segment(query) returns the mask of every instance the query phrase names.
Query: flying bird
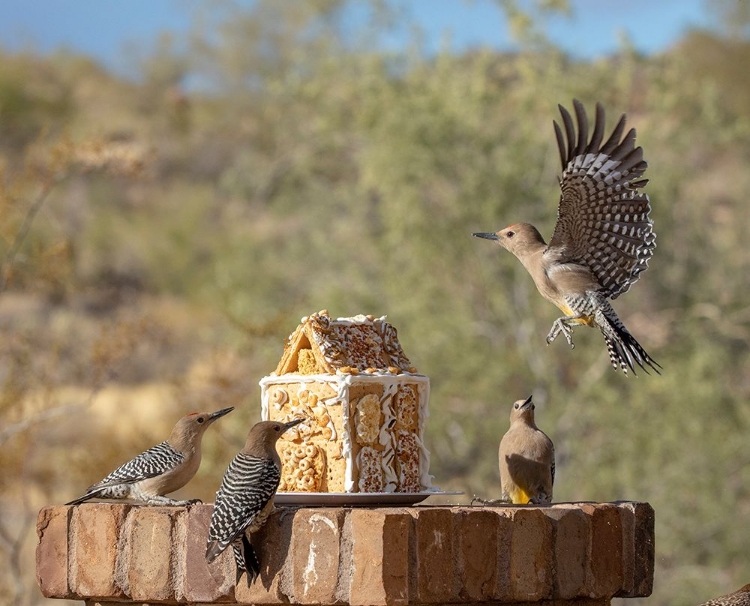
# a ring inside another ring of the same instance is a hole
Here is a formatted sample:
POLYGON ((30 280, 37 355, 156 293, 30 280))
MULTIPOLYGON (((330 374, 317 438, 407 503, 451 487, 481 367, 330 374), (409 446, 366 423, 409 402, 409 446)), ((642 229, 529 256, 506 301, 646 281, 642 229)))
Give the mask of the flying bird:
POLYGON ((650 368, 658 374, 661 367, 643 348, 618 317, 610 302, 629 290, 647 267, 656 246, 648 196, 640 191, 649 180, 642 177, 647 167, 641 146, 635 147, 635 129, 630 129, 623 138, 626 116, 622 115, 609 138, 603 143, 605 131, 605 113, 601 104, 597 104, 594 127, 590 139, 588 118, 582 103, 573 100, 578 132, 568 111, 559 105, 564 130, 554 121, 554 126, 562 167, 559 183, 561 190, 557 221, 548 244, 538 230, 530 223, 517 223, 494 233, 473 233, 477 237, 492 240, 515 255, 531 275, 540 294, 559 308, 564 315, 555 320, 545 341, 550 345, 561 332, 573 348, 572 328, 579 324, 599 328, 604 338, 612 366, 635 374, 636 365, 648 373, 650 368))

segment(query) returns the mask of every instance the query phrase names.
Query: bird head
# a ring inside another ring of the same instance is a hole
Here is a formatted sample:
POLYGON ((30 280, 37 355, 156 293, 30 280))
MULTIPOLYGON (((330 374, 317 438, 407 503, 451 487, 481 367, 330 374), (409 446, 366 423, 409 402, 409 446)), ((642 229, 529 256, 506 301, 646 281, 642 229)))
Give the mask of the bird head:
POLYGON ((216 420, 234 410, 234 406, 213 412, 193 412, 186 415, 179 420, 174 427, 168 441, 172 446, 181 450, 180 446, 191 444, 197 439, 199 440, 207 428, 216 420))
POLYGON ((528 423, 534 423, 534 412, 535 406, 532 400, 531 394, 526 400, 519 400, 514 403, 511 412, 510 418, 511 424, 515 421, 522 420, 528 423))
POLYGON ((246 448, 252 446, 254 449, 258 447, 273 447, 282 434, 291 428, 306 420, 303 418, 298 418, 286 423, 275 421, 263 421, 255 424, 248 433, 246 444, 246 448))
POLYGON ((545 242, 538 230, 532 225, 528 223, 517 223, 493 233, 487 233, 481 232, 473 233, 474 236, 494 241, 499 245, 513 253, 514 255, 519 256, 528 251, 532 250, 540 245, 545 246, 545 242))

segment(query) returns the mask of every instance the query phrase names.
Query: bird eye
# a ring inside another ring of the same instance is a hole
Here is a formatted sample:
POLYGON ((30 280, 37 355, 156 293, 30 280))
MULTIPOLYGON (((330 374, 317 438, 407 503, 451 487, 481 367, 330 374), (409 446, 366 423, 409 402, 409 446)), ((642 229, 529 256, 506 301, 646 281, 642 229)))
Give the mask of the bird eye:
POLYGON ((519 408, 519 404, 517 403, 515 403, 514 406, 515 409, 518 409, 519 408))
POLYGON ((275 425, 277 426, 274 426, 274 430, 277 432, 279 432, 281 428, 279 425, 275 425))
POLYGON ((199 417, 195 420, 200 424, 204 423, 205 420, 204 417, 199 417))
POLYGON ((515 234, 515 232, 511 231, 506 232, 506 234, 507 238, 512 238, 515 234))

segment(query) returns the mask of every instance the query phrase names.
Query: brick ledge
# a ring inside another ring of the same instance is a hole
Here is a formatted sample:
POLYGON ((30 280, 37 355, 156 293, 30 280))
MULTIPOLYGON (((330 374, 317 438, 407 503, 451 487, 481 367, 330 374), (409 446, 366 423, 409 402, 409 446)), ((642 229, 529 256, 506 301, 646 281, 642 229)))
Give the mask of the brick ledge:
POLYGON ((229 550, 209 566, 204 558, 207 529, 212 509, 210 504, 181 507, 152 507, 121 504, 85 504, 75 507, 60 506, 43 508, 38 515, 37 579, 45 597, 86 600, 93 603, 126 602, 172 604, 187 602, 257 604, 350 604, 354 606, 397 606, 475 602, 605 605, 614 597, 646 597, 652 592, 654 557, 654 511, 648 503, 619 502, 611 503, 567 503, 544 507, 505 507, 430 506, 374 508, 278 508, 263 530, 253 537, 261 562, 261 577, 248 589, 244 576, 235 587, 234 563, 229 550))

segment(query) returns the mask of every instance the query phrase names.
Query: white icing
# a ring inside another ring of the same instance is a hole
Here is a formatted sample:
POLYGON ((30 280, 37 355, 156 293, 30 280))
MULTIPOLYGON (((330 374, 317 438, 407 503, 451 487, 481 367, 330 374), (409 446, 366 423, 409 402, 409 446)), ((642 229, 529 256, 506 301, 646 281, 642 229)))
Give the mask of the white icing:
POLYGON ((430 454, 424 445, 424 431, 429 413, 428 406, 430 386, 429 381, 418 384, 419 402, 419 421, 418 425, 419 429, 418 442, 420 446, 420 455, 419 459, 420 469, 420 478, 421 488, 427 490, 431 489, 433 476, 429 474, 430 454))
POLYGON ((381 409, 384 416, 384 420, 380 430, 379 443, 385 447, 381 461, 381 466, 384 473, 384 492, 395 492, 398 486, 398 478, 395 467, 395 441, 392 429, 396 419, 392 411, 392 400, 398 388, 398 383, 394 382, 384 387, 384 393, 381 399, 381 409))

